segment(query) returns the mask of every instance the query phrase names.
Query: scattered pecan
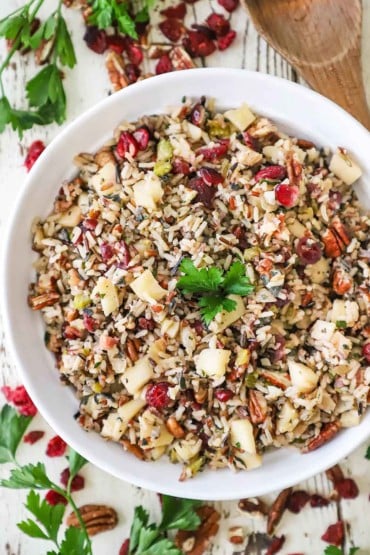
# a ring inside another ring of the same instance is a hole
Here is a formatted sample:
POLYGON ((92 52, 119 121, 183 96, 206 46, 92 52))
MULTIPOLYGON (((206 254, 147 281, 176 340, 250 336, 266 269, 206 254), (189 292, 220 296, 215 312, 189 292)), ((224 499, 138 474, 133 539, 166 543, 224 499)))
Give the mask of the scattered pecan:
POLYGON ((326 476, 334 485, 338 482, 344 479, 344 475, 339 465, 338 464, 326 470, 326 476))
POLYGON ((184 437, 185 435, 185 431, 183 428, 177 421, 174 417, 170 417, 166 422, 166 426, 168 430, 175 438, 180 439, 184 437))
POLYGON ((194 393, 194 397, 197 403, 198 403, 202 404, 206 399, 208 395, 208 390, 202 387, 199 387, 198 391, 194 393))
POLYGON ((139 359, 138 354, 136 346, 133 340, 129 338, 126 342, 126 348, 127 354, 130 359, 133 362, 135 362, 139 359))
POLYGON ((189 55, 185 50, 185 49, 179 46, 175 46, 177 47, 172 48, 169 53, 169 57, 172 63, 174 69, 177 70, 190 69, 196 67, 195 63, 193 61, 189 55))
POLYGON ((297 146, 303 149, 307 149, 316 148, 315 144, 311 141, 304 139, 297 139, 297 146))
POLYGON ((218 533, 220 514, 211 506, 204 505, 196 511, 201 520, 201 525, 195 532, 179 530, 177 534, 176 533, 175 542, 178 548, 184 550, 191 543, 191 538, 194 538, 194 542, 192 548, 186 550, 187 555, 203 555, 210 543, 212 537, 218 533))
POLYGON ((115 165, 116 161, 115 158, 111 150, 103 149, 102 149, 96 153, 94 159, 95 162, 101 167, 105 165, 110 162, 114 163, 115 165))
POLYGON ((129 85, 129 81, 125 72, 124 67, 125 64, 122 56, 113 51, 110 51, 107 56, 105 62, 108 73, 109 78, 112 84, 114 92, 115 91, 121 90, 129 85))
POLYGON ((248 408, 251 420, 253 424, 258 424, 264 422, 266 418, 267 414, 267 408, 268 410, 267 402, 263 394, 256 390, 250 389, 249 391, 248 408))
POLYGON ((352 285, 352 278, 341 269, 335 269, 333 276, 333 288, 335 292, 339 295, 343 295, 351 289, 352 285))
POLYGON ((141 460, 145 460, 145 456, 143 451, 139 446, 132 444, 129 440, 125 439, 121 439, 120 442, 124 449, 131 453, 136 457, 141 460))
POLYGON ((346 246, 348 246, 351 240, 348 232, 346 228, 339 218, 334 218, 330 226, 323 235, 322 239, 325 245, 325 251, 326 255, 333 258, 339 256, 344 251, 346 246))
POLYGON ((149 59, 158 59, 169 52, 169 48, 168 48, 161 46, 155 45, 153 45, 149 47, 147 54, 149 59))
POLYGON ((234 526, 229 528, 228 533, 228 538, 229 542, 235 545, 243 543, 245 538, 244 532, 242 527, 238 526, 234 526))
POLYGON ((280 537, 273 537, 271 542, 267 550, 266 555, 274 555, 279 552, 285 542, 285 536, 283 535, 280 537))
POLYGON ((282 491, 275 500, 272 505, 270 509, 268 514, 267 525, 267 532, 270 536, 274 531, 275 527, 277 526, 281 519, 285 510, 289 498, 292 492, 292 488, 291 487, 282 491))
MULTIPOLYGON (((80 507, 79 509, 82 519, 85 524, 89 537, 105 531, 115 528, 118 522, 118 517, 116 511, 111 507, 104 505, 87 504, 80 507)), ((67 518, 66 522, 67 526, 80 527, 79 522, 75 513, 71 512, 67 518)))
POLYGON ((287 509, 294 514, 298 514, 304 507, 310 499, 310 495, 306 491, 302 490, 295 490, 290 496, 287 502, 287 509))
POLYGON ((266 380, 269 383, 284 390, 291 385, 290 377, 286 373, 264 370, 260 372, 260 376, 266 380))
POLYGON ((293 152, 288 152, 286 158, 286 165, 288 177, 290 185, 299 186, 302 176, 302 166, 293 156, 293 152))
POLYGON ((59 294, 55 292, 50 292, 39 295, 33 296, 28 296, 28 302, 32 310, 39 310, 47 306, 51 306, 58 302, 59 298, 59 294))
POLYGON ((269 511, 267 505, 261 500, 257 498, 252 499, 241 499, 238 504, 238 507, 241 511, 250 513, 252 517, 253 516, 267 516, 269 511))
POLYGON ((313 451, 317 449, 332 439, 338 432, 341 426, 339 422, 329 422, 331 423, 324 424, 321 429, 320 433, 310 441, 302 451, 303 453, 307 453, 313 451))

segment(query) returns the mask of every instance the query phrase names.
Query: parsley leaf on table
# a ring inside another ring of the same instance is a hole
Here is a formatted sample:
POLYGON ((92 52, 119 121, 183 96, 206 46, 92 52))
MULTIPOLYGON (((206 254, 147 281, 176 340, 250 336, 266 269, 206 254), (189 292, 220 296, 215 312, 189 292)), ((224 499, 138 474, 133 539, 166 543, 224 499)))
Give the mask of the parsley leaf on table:
POLYGON ((24 433, 33 418, 21 415, 12 407, 8 405, 4 405, 0 414, 0 463, 14 462, 16 451, 24 433))
POLYGON ((11 469, 10 477, 6 480, 0 480, 0 485, 4 487, 15 489, 25 489, 27 488, 44 489, 54 488, 53 482, 48 478, 44 464, 39 462, 35 465, 29 464, 11 469))
POLYGON ((370 445, 367 449, 365 456, 366 459, 370 460, 370 445))
POLYGON ((18 528, 28 535, 32 537, 47 539, 57 542, 58 531, 62 523, 65 510, 65 506, 62 504, 58 504, 54 506, 48 504, 45 500, 41 500, 40 495, 32 490, 28 494, 25 506, 29 511, 36 518, 36 522, 30 519, 29 520, 18 523, 18 528), (46 532, 41 530, 38 524, 41 524, 46 532))
POLYGON ((62 541, 57 555, 91 555, 91 548, 86 540, 86 536, 80 528, 74 527, 69 527, 66 531, 63 541, 62 541))
POLYGON ((95 25, 99 28, 104 29, 108 27, 113 27, 117 25, 120 31, 136 39, 137 35, 134 20, 128 12, 126 3, 115 0, 94 0, 90 1, 92 12, 89 18, 89 23, 95 25))
POLYGON ((79 471, 80 471, 82 467, 88 463, 88 461, 78 453, 70 447, 69 448, 69 449, 67 457, 69 464, 70 476, 72 480, 76 475, 79 471))
MULTIPOLYGON (((325 548, 324 555, 344 555, 343 550, 336 546, 332 545, 331 545, 325 548)), ((349 555, 354 555, 358 552, 360 548, 358 547, 351 547, 349 551, 349 555)))
POLYGON ((201 520, 195 511, 201 504, 199 500, 184 499, 168 496, 162 496, 162 520, 159 527, 161 530, 170 529, 193 530, 200 526, 201 520))

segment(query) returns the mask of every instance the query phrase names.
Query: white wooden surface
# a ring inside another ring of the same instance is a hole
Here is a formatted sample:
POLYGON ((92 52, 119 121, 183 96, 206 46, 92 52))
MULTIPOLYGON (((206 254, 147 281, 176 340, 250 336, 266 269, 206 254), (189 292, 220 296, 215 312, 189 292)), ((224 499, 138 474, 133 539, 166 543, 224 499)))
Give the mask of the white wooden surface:
MULTIPOLYGON (((360 555, 370 554, 369 498, 370 490, 370 463, 364 459, 365 444, 341 464, 345 472, 355 478, 362 493, 356 500, 333 503, 323 509, 306 508, 297 516, 286 513, 277 531, 278 535, 285 534, 287 539, 280 555, 299 553, 307 555, 321 555, 327 545, 319 539, 328 526, 341 518, 348 523, 346 538, 345 553, 354 545, 361 547, 360 555)), ((88 502, 110 504, 118 510, 121 524, 113 531, 102 534, 94 539, 94 555, 118 555, 119 547, 128 534, 134 506, 140 503, 146 504, 154 518, 159 511, 157 494, 141 490, 111 477, 89 464, 83 472, 86 479, 86 488, 75 495, 79 505, 88 502)), ((79 14, 68 10, 66 15, 72 31, 78 57, 78 66, 72 71, 68 71, 65 82, 68 96, 68 122, 106 96, 110 88, 104 65, 104 58, 89 51, 82 40, 83 28, 79 14)), ((207 58, 206 65, 238 67, 270 73, 290 79, 298 80, 296 74, 255 32, 245 13, 240 8, 231 15, 231 24, 238 32, 238 36, 232 48, 207 58)), ((26 174, 23 167, 24 149, 35 139, 43 139, 47 145, 60 130, 55 126, 28 131, 21 143, 14 133, 8 130, 0 136, 0 237, 17 195, 21 191, 26 174)), ((0 489, 0 555, 39 555, 46 550, 40 541, 27 538, 15 526, 26 515, 22 505, 26 493, 0 489)), ((259 530, 264 531, 264 522, 249 519, 238 511, 236 502, 218 503, 223 516, 221 529, 212 549, 212 554, 231 555, 234 550, 232 545, 227 541, 227 529, 233 525, 242 525, 247 533, 259 530)), ((31 61, 16 57, 14 65, 5 78, 8 95, 18 106, 22 106, 24 84, 34 69, 31 61)), ((21 452, 21 459, 25 461, 43 460, 47 439, 53 435, 47 424, 38 416, 33 423, 31 429, 42 429, 47 432, 46 437, 34 446, 23 446, 21 452)), ((363 45, 364 75, 370 101, 370 0, 364 0, 364 22, 363 45)), ((18 384, 17 373, 7 352, 6 343, 0 329, 0 384, 18 384)), ((212 9, 223 11, 214 0, 200 0, 194 5, 188 5, 187 23, 202 22, 212 9)), ((319 475, 301 485, 303 489, 328 495, 331 488, 324 476, 319 475)), ((21 4, 23 0, 0 0, 0 18, 21 4)), ((49 459, 47 463, 51 473, 56 478, 65 465, 62 459, 49 459)), ((8 472, 3 465, 0 469, 1 478, 8 472)), ((0 58, 4 56, 5 48, 0 44, 0 58)), ((153 39, 162 40, 158 34, 153 33, 153 39)), ((248 475, 241 475, 240 480, 249 480, 248 475)), ((159 17, 155 13, 153 21, 159 17)), ((236 550, 244 552, 243 547, 236 550)), ((56 2, 49 0, 50 5, 56 2)))

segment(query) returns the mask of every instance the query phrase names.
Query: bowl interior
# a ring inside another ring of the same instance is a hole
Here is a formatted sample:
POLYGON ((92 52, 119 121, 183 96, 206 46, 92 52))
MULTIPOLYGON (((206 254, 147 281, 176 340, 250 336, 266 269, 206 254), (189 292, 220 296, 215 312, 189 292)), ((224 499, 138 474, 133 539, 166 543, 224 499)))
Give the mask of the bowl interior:
POLYGON ((183 96, 198 98, 202 95, 215 97, 219 108, 235 107, 246 101, 256 112, 271 118, 286 131, 334 149, 339 145, 353 153, 365 172, 360 183, 355 186, 364 205, 370 208, 370 146, 369 133, 344 111, 329 101, 305 88, 277 78, 245 71, 215 68, 191 70, 163 75, 140 83, 113 95, 79 118, 63 131, 42 155, 32 170, 17 205, 7 233, 3 274, 3 302, 6 330, 15 359, 24 383, 47 421, 68 443, 93 463, 114 475, 142 487, 169 494, 200 499, 228 499, 260 495, 298 482, 330 466, 346 455, 370 435, 370 412, 366 415, 360 426, 343 431, 330 443, 313 453, 302 455, 292 448, 266 453, 262 467, 251 472, 236 473, 226 470, 216 472, 206 471, 189 481, 182 483, 178 481, 181 470, 180 466, 171 464, 165 459, 152 463, 145 463, 124 452, 120 446, 106 442, 97 434, 84 432, 72 418, 79 405, 72 390, 60 384, 52 356, 43 345, 43 326, 40 316, 27 308, 26 301, 29 282, 33 279, 32 264, 35 257, 31 249, 30 230, 33 217, 48 215, 61 182, 75 174, 72 159, 77 152, 92 152, 109 138, 117 124, 123 120, 133 120, 141 115, 161 112, 180 103, 183 96))

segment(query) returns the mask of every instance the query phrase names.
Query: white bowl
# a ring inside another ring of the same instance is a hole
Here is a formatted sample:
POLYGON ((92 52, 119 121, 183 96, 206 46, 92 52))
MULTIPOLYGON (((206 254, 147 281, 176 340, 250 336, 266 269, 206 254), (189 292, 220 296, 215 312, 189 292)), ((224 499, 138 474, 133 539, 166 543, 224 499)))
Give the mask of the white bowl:
POLYGON ((43 324, 40 315, 30 310, 26 302, 29 282, 34 278, 31 265, 36 256, 31 250, 31 223, 34 216, 47 216, 62 181, 76 173, 71 160, 76 153, 93 151, 112 135, 114 129, 121 120, 132 120, 144 114, 157 113, 180 103, 183 96, 198 98, 202 95, 215 97, 219 108, 238 107, 244 100, 258 113, 271 118, 288 131, 299 137, 314 140, 316 144, 333 148, 339 145, 354 153, 364 172, 361 182, 355 186, 364 204, 370 207, 370 136, 368 131, 338 106, 312 91, 287 81, 262 74, 238 70, 216 68, 190 70, 162 75, 136 84, 106 99, 80 117, 59 134, 42 155, 30 173, 17 204, 8 230, 3 265, 3 304, 7 334, 22 381, 47 421, 70 445, 97 466, 118 477, 141 487, 176 496, 215 500, 230 499, 259 495, 295 484, 329 467, 348 454, 370 435, 370 411, 358 427, 342 431, 329 443, 309 454, 302 455, 295 449, 275 450, 265 455, 263 466, 250 472, 205 471, 189 481, 179 482, 180 466, 171 464, 166 458, 156 462, 141 462, 114 443, 105 442, 98 434, 84 432, 72 417, 78 409, 78 402, 72 389, 61 386, 52 355, 46 350, 43 340, 43 324))

